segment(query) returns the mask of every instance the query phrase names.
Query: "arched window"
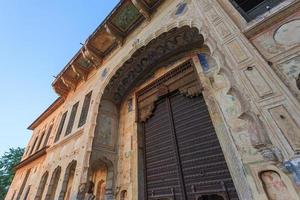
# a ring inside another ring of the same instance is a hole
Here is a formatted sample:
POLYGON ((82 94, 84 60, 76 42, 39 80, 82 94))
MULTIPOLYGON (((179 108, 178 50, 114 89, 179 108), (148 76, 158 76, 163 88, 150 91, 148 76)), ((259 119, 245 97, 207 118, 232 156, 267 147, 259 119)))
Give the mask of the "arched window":
POLYGON ((32 185, 29 185, 24 196, 23 200, 27 200, 30 192, 31 186, 32 185))
POLYGON ((45 172, 42 177, 38 187, 37 193, 34 200, 41 200, 44 192, 46 183, 48 178, 49 173, 47 172, 45 172))
POLYGON ((92 91, 88 93, 85 97, 81 112, 80 119, 79 118, 78 128, 82 127, 86 122, 86 121, 88 114, 89 109, 92 95, 92 91))
POLYGON ((41 150, 41 144, 43 140, 45 135, 45 131, 43 131, 37 144, 35 152, 36 150, 37 152, 40 148, 41 150))
POLYGON ((64 126, 66 118, 67 117, 68 111, 67 111, 62 115, 61 120, 58 128, 54 142, 56 142, 60 139, 62 131, 63 131, 64 126))
POLYGON ((23 192, 25 187, 30 174, 31 169, 29 169, 29 171, 28 169, 24 178, 21 186, 16 199, 19 200, 23 192))
POLYGON ((47 193, 45 199, 46 200, 54 200, 58 184, 60 177, 61 172, 61 168, 60 166, 56 168, 53 173, 49 184, 47 193))
POLYGON ((47 132, 47 134, 42 147, 45 147, 47 144, 51 133, 53 128, 53 124, 51 124, 47 132))
POLYGON ((33 152, 33 151, 35 148, 38 138, 39 137, 36 137, 33 144, 31 149, 29 153, 30 156, 33 152))
POLYGON ((76 167, 77 163, 76 161, 72 161, 68 166, 66 169, 63 182, 61 191, 58 199, 61 200, 68 200, 70 198, 70 194, 72 187, 75 174, 76 167))
POLYGON ((14 200, 16 194, 16 190, 15 190, 11 198, 11 200, 14 200))
POLYGON ((26 151, 24 155, 27 156, 29 153, 29 149, 30 151, 31 147, 29 144, 26 149, 26 151))

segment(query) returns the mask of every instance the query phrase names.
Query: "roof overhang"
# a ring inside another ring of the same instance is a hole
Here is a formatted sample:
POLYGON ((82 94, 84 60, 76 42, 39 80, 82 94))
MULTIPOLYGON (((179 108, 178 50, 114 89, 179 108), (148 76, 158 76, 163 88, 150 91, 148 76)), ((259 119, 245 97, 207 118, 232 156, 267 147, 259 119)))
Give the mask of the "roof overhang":
POLYGON ((86 81, 90 73, 94 70, 96 70, 101 67, 103 59, 109 55, 112 51, 122 45, 125 41, 127 36, 142 22, 146 19, 149 20, 152 14, 156 9, 164 0, 121 0, 118 4, 106 18, 88 38, 81 48, 71 60, 57 76, 52 85, 57 94, 59 94, 62 98, 66 98, 70 91, 75 90, 79 82, 86 81))
POLYGON ((24 160, 22 161, 17 165, 13 168, 14 170, 15 171, 27 165, 37 159, 45 155, 46 155, 46 153, 48 148, 47 146, 43 148, 37 152, 30 156, 24 160))

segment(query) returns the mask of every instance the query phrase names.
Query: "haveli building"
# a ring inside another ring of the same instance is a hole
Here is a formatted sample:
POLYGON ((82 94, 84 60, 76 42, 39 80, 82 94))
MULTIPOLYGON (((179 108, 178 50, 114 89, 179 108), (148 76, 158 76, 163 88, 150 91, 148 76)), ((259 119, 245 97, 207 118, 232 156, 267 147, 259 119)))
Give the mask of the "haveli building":
POLYGON ((93 192, 97 200, 213 200, 295 200, 300 198, 300 104, 300 0, 122 0, 111 13, 86 41, 83 46, 55 79, 52 86, 60 97, 28 127, 33 133, 21 162, 16 168, 16 174, 5 200, 29 199, 34 200, 53 200, 82 199, 88 191, 90 180, 95 184, 93 192))

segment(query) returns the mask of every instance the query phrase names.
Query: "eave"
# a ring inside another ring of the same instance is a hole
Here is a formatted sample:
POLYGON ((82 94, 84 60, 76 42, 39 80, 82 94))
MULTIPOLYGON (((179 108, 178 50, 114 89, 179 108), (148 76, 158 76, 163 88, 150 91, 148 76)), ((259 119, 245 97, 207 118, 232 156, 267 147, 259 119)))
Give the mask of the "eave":
POLYGON ((43 148, 35 153, 24 160, 22 161, 17 165, 13 168, 14 170, 15 171, 27 165, 35 160, 36 160, 41 157, 45 155, 46 155, 48 147, 47 146, 43 148))
POLYGON ((80 49, 70 61, 56 77, 52 85, 57 94, 64 99, 67 97, 70 91, 75 90, 79 82, 87 80, 90 73, 95 70, 101 67, 103 60, 113 51, 124 44, 128 35, 133 31, 145 20, 150 20, 151 16, 156 9, 164 0, 121 0, 117 5, 105 19, 88 38, 80 49))

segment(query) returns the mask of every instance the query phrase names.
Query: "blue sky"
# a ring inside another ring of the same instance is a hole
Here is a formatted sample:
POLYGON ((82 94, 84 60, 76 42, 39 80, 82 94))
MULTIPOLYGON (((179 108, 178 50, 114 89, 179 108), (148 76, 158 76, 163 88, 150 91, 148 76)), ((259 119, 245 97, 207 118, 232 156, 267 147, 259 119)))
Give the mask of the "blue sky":
POLYGON ((84 41, 96 28, 103 20, 118 2, 118 0, 8 0, 0 0, 0 68, 1 72, 0 85, 0 109, 1 113, 0 118, 0 156, 11 147, 25 147, 32 133, 27 130, 28 125, 36 119, 57 97, 51 86, 53 79, 73 56, 81 46, 80 43, 84 41))

